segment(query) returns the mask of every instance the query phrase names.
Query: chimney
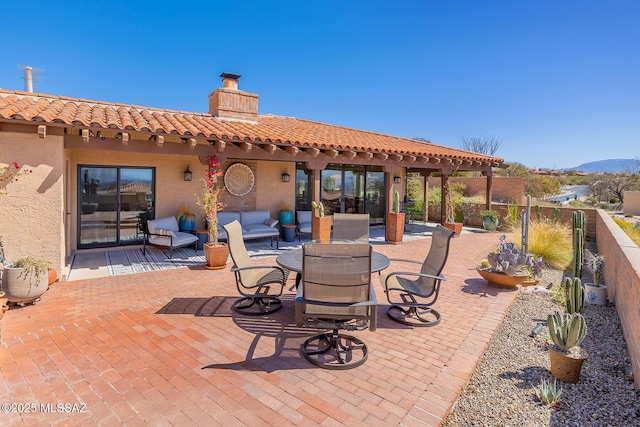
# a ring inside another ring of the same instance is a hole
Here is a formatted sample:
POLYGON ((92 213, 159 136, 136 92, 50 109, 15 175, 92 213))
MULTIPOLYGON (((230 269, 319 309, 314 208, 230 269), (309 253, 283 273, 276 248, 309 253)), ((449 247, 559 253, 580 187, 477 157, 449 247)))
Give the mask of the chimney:
POLYGON ((241 91, 238 88, 238 82, 241 75, 229 73, 223 73, 219 76, 222 77, 223 87, 217 89, 209 95, 209 113, 217 117, 242 119, 247 120, 255 120, 258 116, 258 94, 241 91))

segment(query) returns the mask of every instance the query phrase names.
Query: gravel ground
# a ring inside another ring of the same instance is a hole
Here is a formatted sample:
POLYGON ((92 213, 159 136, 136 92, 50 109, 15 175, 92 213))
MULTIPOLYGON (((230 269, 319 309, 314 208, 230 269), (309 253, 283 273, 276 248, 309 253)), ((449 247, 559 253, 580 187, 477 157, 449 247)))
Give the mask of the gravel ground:
MULTIPOLYGON (((601 426, 640 426, 640 390, 635 387, 628 353, 619 319, 613 305, 603 306, 586 305, 582 313, 586 320, 588 332, 582 346, 590 355, 583 365, 579 382, 575 384, 565 384, 559 381, 563 392, 559 405, 555 407, 545 406, 536 399, 534 389, 543 378, 554 381, 549 369, 546 320, 547 314, 564 309, 551 299, 545 287, 539 286, 534 288, 523 288, 455 405, 452 411, 442 424, 447 427, 462 426, 568 426, 572 427, 601 426), (544 324, 543 331, 534 337, 529 336, 538 323, 544 324)), ((561 283, 562 272, 556 270, 547 270, 539 284, 561 283)))

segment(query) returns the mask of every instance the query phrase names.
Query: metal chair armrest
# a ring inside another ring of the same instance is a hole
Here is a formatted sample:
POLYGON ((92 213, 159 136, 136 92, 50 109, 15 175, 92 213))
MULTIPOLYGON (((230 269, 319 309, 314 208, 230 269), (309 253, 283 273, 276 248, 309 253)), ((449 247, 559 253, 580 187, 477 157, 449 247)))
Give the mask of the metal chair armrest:
POLYGON ((414 260, 408 259, 394 258, 390 258, 388 259, 392 262, 402 262, 416 264, 422 265, 424 263, 421 261, 414 260))
POLYGON ((424 273, 416 272, 393 272, 385 276, 385 279, 383 284, 385 288, 389 288, 387 286, 387 282, 390 277, 395 276, 406 276, 406 275, 418 277, 425 277, 439 280, 444 281, 446 281, 446 279, 442 274, 438 275, 433 275, 424 273))
POLYGON ((237 267, 232 267, 230 271, 234 272, 246 270, 259 269, 277 269, 281 271, 284 275, 288 275, 289 270, 282 268, 284 267, 273 265, 275 266, 267 265, 258 265, 256 266, 252 266, 239 268, 237 267))

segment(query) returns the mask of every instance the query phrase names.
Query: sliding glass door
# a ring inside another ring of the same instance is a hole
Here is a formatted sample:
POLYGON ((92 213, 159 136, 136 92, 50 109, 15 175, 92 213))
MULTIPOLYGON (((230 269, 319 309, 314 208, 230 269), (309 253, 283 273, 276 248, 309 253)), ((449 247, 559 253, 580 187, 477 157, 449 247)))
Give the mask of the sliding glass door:
MULTIPOLYGON (((384 173, 381 167, 373 166, 330 164, 321 172, 321 199, 325 207, 325 215, 331 215, 335 213, 370 213, 371 224, 383 224, 385 214, 385 184, 384 173)), ((298 163, 296 174, 296 210, 310 210, 311 194, 311 171, 306 168, 303 163, 298 163)))
POLYGON ((141 242, 143 237, 138 226, 140 220, 148 219, 153 217, 154 194, 154 168, 117 167, 113 166, 78 166, 78 173, 78 244, 79 248, 116 246, 126 244, 133 244, 141 242))

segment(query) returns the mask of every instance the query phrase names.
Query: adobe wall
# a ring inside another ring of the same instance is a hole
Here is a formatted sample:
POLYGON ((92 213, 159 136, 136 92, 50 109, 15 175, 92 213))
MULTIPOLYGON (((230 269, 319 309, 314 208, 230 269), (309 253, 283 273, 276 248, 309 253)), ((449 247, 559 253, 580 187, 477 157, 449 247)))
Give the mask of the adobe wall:
POLYGON ((631 361, 636 386, 640 387, 640 322, 637 321, 640 317, 640 249, 624 232, 604 210, 598 210, 595 220, 596 228, 598 253, 604 256, 605 261, 604 268, 604 282, 607 287, 607 296, 609 301, 614 303, 621 323, 631 361))
MULTIPOLYGON (((492 200, 496 202, 509 203, 526 203, 524 179, 513 177, 498 177, 494 176, 492 183, 492 200)), ((470 196, 478 194, 484 196, 486 193, 486 177, 451 177, 448 182, 460 182, 466 185, 466 190, 465 195, 470 196)), ((441 181, 441 177, 435 177, 429 176, 428 181, 430 187, 440 187, 441 181)))
POLYGON ((623 194, 623 213, 626 214, 640 215, 640 191, 625 191, 623 194))
POLYGON ((49 135, 45 138, 40 138, 34 129, 34 133, 0 131, 0 167, 16 162, 25 170, 32 169, 32 173, 21 177, 6 187, 0 187, 0 199, 2 206, 0 210, 0 234, 3 238, 6 259, 10 261, 29 255, 36 258, 50 261, 60 276, 64 262, 64 231, 63 222, 65 218, 63 172, 65 165, 62 136, 49 135))

